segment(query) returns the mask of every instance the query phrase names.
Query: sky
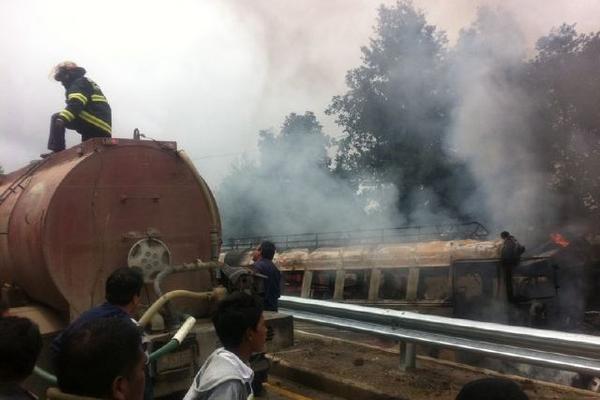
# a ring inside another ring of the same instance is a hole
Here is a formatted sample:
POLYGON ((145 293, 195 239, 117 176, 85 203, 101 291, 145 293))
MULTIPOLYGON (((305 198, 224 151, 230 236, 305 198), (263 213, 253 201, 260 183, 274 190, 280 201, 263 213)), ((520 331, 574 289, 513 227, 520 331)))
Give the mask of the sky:
MULTIPOLYGON (((360 64, 360 46, 367 44, 375 22, 377 7, 394 1, 344 0, 208 0, 202 1, 182 0, 175 2, 144 0, 86 2, 70 0, 39 1, 33 0, 0 0, 0 157, 0 164, 8 172, 21 167, 45 151, 50 115, 62 108, 64 100, 63 87, 47 77, 54 64, 64 60, 72 60, 85 67, 89 77, 100 85, 113 107, 113 136, 130 138, 135 127, 156 140, 174 140, 190 154, 200 172, 213 188, 217 186, 233 161, 240 156, 251 158, 256 154, 257 132, 262 129, 279 128, 286 114, 314 111, 329 135, 338 136, 341 130, 324 112, 332 97, 345 91, 344 78, 346 71, 360 64)), ((598 30, 597 17, 600 13, 600 1, 584 0, 415 0, 414 4, 425 12, 429 22, 446 31, 451 42, 456 39, 458 32, 472 21, 479 6, 502 6, 514 15, 531 49, 537 38, 563 22, 576 23, 580 32, 598 30)), ((77 133, 68 133, 68 142, 71 146, 79 141, 77 133)))

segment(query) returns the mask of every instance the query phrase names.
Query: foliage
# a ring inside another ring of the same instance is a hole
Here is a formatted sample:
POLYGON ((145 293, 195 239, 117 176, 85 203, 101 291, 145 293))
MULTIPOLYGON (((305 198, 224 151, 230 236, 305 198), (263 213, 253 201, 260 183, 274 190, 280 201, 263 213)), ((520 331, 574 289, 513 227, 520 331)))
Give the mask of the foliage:
POLYGON ((561 195, 564 200, 560 206, 561 219, 565 222, 570 219, 582 220, 593 216, 597 222, 600 216, 600 178, 597 173, 600 168, 600 87, 600 32, 589 34, 578 34, 574 25, 563 24, 538 40, 536 57, 529 63, 526 84, 536 100, 537 124, 534 134, 539 147, 538 151, 543 157, 543 165, 552 175, 548 185, 551 190, 561 195))
POLYGON ((445 35, 426 22, 425 16, 414 8, 410 2, 402 1, 391 7, 380 6, 375 34, 368 47, 362 47, 362 65, 349 71, 346 76, 348 90, 344 95, 335 96, 327 111, 336 117, 344 132, 335 161, 337 175, 352 179, 357 186, 366 180, 379 185, 393 183, 399 190, 398 207, 411 220, 412 214, 425 208, 434 213, 444 212, 455 218, 466 218, 460 202, 471 193, 473 183, 465 166, 445 148, 447 128, 453 103, 447 82, 447 41, 445 35))

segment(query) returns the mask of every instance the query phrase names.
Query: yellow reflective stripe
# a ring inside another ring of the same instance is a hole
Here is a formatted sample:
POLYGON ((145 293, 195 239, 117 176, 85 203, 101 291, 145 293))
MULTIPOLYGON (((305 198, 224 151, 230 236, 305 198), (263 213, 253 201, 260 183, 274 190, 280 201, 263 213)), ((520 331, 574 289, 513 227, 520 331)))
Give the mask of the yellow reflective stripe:
POLYGON ((64 109, 58 113, 58 114, 69 122, 71 122, 75 117, 73 113, 66 109, 64 109))
POLYGON ((92 115, 85 111, 81 111, 81 113, 79 114, 82 119, 91 124, 105 131, 110 134, 111 133, 111 129, 110 125, 98 118, 92 115))
POLYGON ((70 93, 67 98, 68 100, 73 99, 73 98, 78 100, 83 103, 84 106, 87 102, 88 101, 86 96, 84 94, 80 93, 70 93))
POLYGON ((92 101, 99 102, 107 102, 107 99, 102 95, 92 95, 91 98, 92 101))

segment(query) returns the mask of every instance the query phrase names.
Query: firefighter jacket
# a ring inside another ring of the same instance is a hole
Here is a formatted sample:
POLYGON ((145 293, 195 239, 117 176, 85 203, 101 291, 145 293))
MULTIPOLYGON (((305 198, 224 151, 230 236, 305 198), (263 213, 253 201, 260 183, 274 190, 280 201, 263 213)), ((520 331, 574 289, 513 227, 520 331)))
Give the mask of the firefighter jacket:
POLYGON ((98 85, 91 80, 83 76, 76 79, 66 86, 66 107, 59 114, 60 118, 66 122, 66 126, 76 130, 81 134, 89 128, 100 131, 107 136, 111 137, 111 108, 98 85))

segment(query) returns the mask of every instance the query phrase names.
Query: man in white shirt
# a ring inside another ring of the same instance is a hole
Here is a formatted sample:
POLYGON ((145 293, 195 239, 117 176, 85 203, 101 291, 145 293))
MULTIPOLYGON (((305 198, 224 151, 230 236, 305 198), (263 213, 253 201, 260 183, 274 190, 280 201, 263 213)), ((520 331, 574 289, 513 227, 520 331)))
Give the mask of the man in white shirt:
POLYGON ((214 351, 207 359, 194 379, 192 385, 183 400, 250 400, 254 398, 252 390, 253 371, 247 364, 252 354, 264 351, 266 340, 267 331, 259 299, 242 292, 236 292, 223 299, 218 305, 213 321, 216 332, 223 346, 214 351))

